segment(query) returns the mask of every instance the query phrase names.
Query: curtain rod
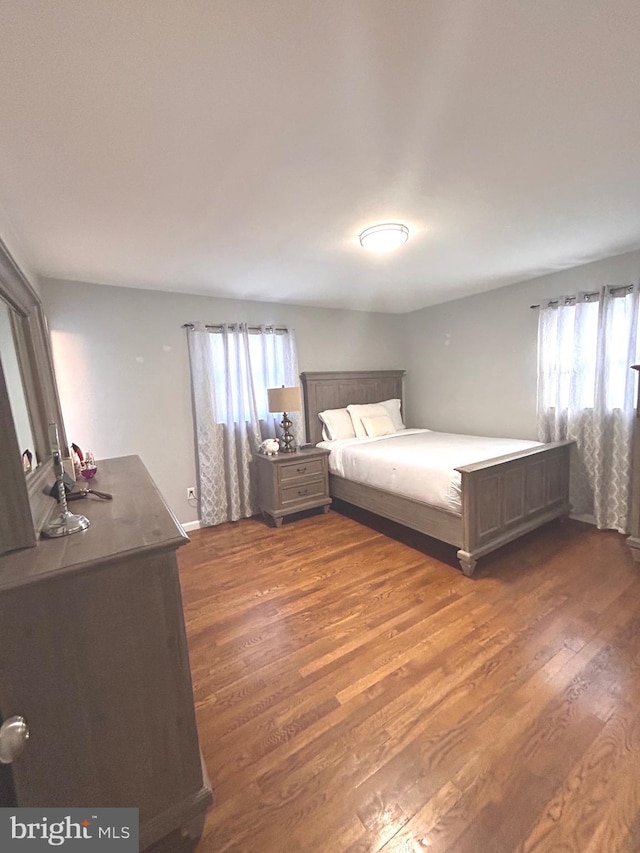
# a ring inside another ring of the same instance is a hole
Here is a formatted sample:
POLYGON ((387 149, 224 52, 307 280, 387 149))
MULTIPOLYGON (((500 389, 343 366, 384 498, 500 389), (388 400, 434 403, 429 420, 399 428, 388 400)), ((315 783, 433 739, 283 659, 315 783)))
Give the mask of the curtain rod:
MULTIPOLYGON (((205 329, 209 330, 209 329, 221 331, 225 325, 229 328, 233 329, 237 328, 238 324, 234 323, 232 324, 216 324, 213 325, 205 324, 205 329)), ((267 331, 276 332, 290 332, 289 328, 285 327, 281 327, 270 325, 264 327, 267 331)), ((249 331, 261 331, 263 327, 259 326, 252 326, 250 325, 247 327, 249 331)), ((194 330, 195 324, 191 322, 182 325, 183 328, 194 330)))
MULTIPOLYGON (((580 297, 575 295, 548 300, 544 303, 546 307, 555 306, 559 305, 561 302, 566 305, 572 304, 581 298, 588 302, 594 297, 600 297, 600 291, 592 291, 580 294, 580 297)), ((612 287, 608 288, 609 292, 613 294, 622 291, 629 293, 633 292, 634 285, 624 285, 622 286, 612 287)), ((539 309, 542 304, 529 305, 531 309, 539 309)))

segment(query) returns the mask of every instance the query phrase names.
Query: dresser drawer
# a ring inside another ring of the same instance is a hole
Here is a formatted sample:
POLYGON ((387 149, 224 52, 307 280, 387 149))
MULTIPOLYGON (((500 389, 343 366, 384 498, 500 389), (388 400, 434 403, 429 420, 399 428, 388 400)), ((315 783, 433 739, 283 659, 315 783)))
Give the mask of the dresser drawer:
POLYGON ((280 487, 280 500, 283 507, 293 504, 302 504, 306 501, 315 498, 324 496, 326 494, 325 487, 325 482, 323 478, 320 478, 309 481, 302 482, 296 485, 288 485, 280 487))
POLYGON ((292 461, 291 463, 281 463, 278 467, 280 482, 283 486, 302 479, 306 480, 312 478, 319 477, 323 475, 325 468, 325 460, 321 458, 317 459, 292 461))

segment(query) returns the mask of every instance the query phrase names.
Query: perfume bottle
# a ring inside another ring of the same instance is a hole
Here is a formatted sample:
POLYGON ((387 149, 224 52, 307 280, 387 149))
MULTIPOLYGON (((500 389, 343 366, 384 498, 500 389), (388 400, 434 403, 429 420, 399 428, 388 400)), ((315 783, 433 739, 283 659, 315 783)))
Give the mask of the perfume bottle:
POLYGON ((84 479, 92 479, 95 475, 97 471, 94 454, 90 451, 86 451, 84 455, 84 460, 81 466, 80 473, 84 479))

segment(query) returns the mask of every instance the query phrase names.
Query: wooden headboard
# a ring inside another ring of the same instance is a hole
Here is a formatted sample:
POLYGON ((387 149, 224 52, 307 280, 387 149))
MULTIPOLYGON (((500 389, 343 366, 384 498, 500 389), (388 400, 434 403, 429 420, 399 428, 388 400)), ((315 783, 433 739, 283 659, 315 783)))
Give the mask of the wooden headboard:
POLYGON ((387 399, 398 398, 403 402, 403 384, 404 370, 383 370, 377 371, 309 372, 300 373, 304 394, 305 423, 307 440, 315 445, 322 440, 322 425, 318 417, 318 413, 327 409, 343 408, 350 404, 362 404, 379 402, 387 399))

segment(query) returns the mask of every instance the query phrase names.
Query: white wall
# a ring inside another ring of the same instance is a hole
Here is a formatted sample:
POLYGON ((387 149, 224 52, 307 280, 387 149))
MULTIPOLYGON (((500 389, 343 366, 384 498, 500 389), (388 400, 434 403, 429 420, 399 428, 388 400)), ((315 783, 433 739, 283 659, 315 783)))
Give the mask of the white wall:
POLYGON ((276 323, 292 326, 296 332, 300 370, 376 369, 402 367, 400 342, 401 316, 237 301, 44 279, 40 287, 51 333, 57 379, 68 437, 85 449, 93 450, 97 458, 134 454, 140 455, 180 522, 195 521, 198 512, 186 503, 186 488, 196 484, 189 369, 186 336, 182 323, 198 320, 213 324, 220 322, 276 323))
POLYGON ((637 282, 640 274, 640 252, 633 252, 549 275, 525 282, 421 310, 405 316, 405 331, 402 363, 407 370, 405 388, 407 421, 412 425, 426 426, 443 431, 536 439, 537 312, 529 307, 541 299, 637 282))

